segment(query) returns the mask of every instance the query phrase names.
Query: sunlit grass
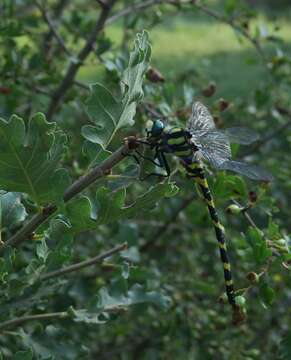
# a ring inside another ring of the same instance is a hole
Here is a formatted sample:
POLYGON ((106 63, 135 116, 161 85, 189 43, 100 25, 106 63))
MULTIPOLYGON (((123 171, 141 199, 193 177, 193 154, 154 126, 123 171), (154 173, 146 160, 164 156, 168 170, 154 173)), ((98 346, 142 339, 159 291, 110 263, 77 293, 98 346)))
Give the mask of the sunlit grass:
MULTIPOLYGON (((248 40, 244 39, 236 34, 230 26, 207 19, 196 19, 193 14, 193 21, 188 18, 186 20, 180 17, 168 20, 165 24, 160 25, 150 31, 150 37, 153 50, 152 63, 167 77, 173 76, 185 71, 190 68, 200 71, 205 79, 214 80, 219 84, 220 91, 222 96, 235 97, 239 95, 245 95, 251 88, 255 86, 259 78, 266 75, 266 71, 260 62, 261 61, 253 46, 248 40)), ((101 74, 96 65, 94 67, 89 65, 81 69, 79 76, 80 80, 92 82, 99 79, 101 74)), ((291 43, 291 24, 282 20, 280 23, 281 28, 276 34, 283 38, 286 42, 291 43)), ((108 29, 108 35, 116 45, 120 43, 121 39, 121 29, 117 26, 113 26, 108 29)), ((252 27, 258 26, 272 34, 275 25, 262 17, 252 27)))

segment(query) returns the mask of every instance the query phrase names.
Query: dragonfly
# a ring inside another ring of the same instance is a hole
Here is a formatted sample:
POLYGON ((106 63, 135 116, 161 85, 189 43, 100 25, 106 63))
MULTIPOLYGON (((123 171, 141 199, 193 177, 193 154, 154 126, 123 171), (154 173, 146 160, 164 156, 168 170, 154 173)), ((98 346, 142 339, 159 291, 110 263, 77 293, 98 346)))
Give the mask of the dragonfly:
POLYGON ((235 127, 222 130, 216 128, 213 118, 206 106, 197 101, 192 105, 192 112, 185 128, 177 127, 168 128, 160 119, 155 120, 147 130, 147 135, 145 139, 142 143, 150 147, 154 153, 153 158, 146 157, 138 151, 138 155, 149 160, 159 167, 166 171, 166 175, 162 174, 152 173, 147 175, 171 176, 171 170, 167 158, 167 154, 171 154, 179 158, 182 165, 186 171, 187 177, 193 179, 200 189, 208 210, 214 229, 219 248, 223 269, 226 293, 229 303, 236 312, 238 308, 235 298, 235 292, 232 277, 231 267, 227 250, 225 232, 224 227, 220 221, 204 170, 204 161, 207 161, 210 165, 219 170, 229 170, 240 174, 254 180, 259 180, 268 182, 272 180, 272 176, 265 170, 257 166, 242 162, 232 160, 230 143, 236 143, 245 145, 249 145, 258 139, 258 134, 249 129, 242 127, 235 127))

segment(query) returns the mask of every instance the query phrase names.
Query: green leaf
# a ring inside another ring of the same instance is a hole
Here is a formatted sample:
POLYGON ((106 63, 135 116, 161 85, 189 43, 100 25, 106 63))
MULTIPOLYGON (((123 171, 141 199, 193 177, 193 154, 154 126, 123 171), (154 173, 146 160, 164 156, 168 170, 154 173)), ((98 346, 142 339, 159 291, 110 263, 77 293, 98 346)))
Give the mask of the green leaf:
POLYGON ((102 313, 98 313, 89 312, 88 310, 84 309, 74 310, 76 309, 70 308, 70 313, 72 316, 74 321, 89 324, 104 324, 106 321, 102 313))
POLYGON ((275 293, 273 289, 265 282, 260 282, 259 285, 259 293, 263 306, 267 308, 267 307, 271 306, 273 302, 275 297, 275 293))
POLYGON ((125 279, 127 280, 129 278, 130 274, 130 266, 126 261, 122 266, 121 276, 125 279))
POLYGON ((6 276, 13 271, 13 267, 15 260, 15 249, 9 248, 8 248, 3 257, 0 258, 0 281, 2 282, 6 282, 6 276))
POLYGON ((102 288, 99 292, 97 307, 100 311, 105 312, 117 310, 121 307, 126 307, 137 304, 146 303, 153 303, 163 309, 167 309, 170 305, 170 299, 166 296, 161 293, 156 291, 147 292, 140 284, 136 284, 128 291, 127 295, 123 294, 110 295, 107 288, 102 288))
POLYGON ((87 104, 87 110, 90 117, 94 122, 95 126, 90 125, 86 125, 82 127, 82 135, 89 141, 101 145, 104 150, 107 147, 118 128, 124 125, 120 123, 120 118, 122 113, 123 107, 121 102, 117 101, 108 89, 101 84, 95 83, 97 84, 91 85, 91 96, 87 104))
POLYGON ((158 184, 139 197, 130 205, 125 205, 125 199, 126 193, 125 189, 119 189, 116 191, 112 192, 107 188, 103 187, 97 190, 96 196, 98 206, 97 219, 95 219, 93 215, 92 205, 90 201, 87 197, 84 197, 74 200, 67 204, 67 214, 72 226, 72 232, 78 232, 93 229, 102 224, 106 224, 120 220, 132 217, 142 211, 146 211, 154 207, 159 200, 165 197, 170 197, 175 195, 178 190, 176 186, 172 184, 158 184))
POLYGON ((66 262, 71 259, 73 247, 73 237, 71 233, 71 226, 64 221, 60 219, 53 219, 50 223, 49 229, 46 235, 50 239, 50 243, 54 243, 53 249, 50 253, 48 262, 50 266, 54 268, 58 267, 66 262))
POLYGON ((224 9, 227 15, 229 15, 233 14, 233 12, 237 9, 238 5, 238 0, 226 0, 224 3, 224 9))
POLYGON ((9 229, 13 228, 13 226, 17 225, 23 221, 24 221, 27 215, 25 208, 21 203, 21 196, 17 193, 9 192, 4 194, 0 194, 0 231, 5 228, 9 229))
POLYGON ((38 113, 31 118, 27 127, 22 119, 15 115, 12 116, 8 122, 0 118, 0 187, 8 191, 23 192, 29 194, 36 203, 40 204, 48 202, 54 202, 61 199, 65 188, 68 186, 69 182, 68 174, 65 170, 58 167, 60 161, 64 152, 66 140, 64 133, 56 129, 56 124, 47 122, 43 114, 38 113))
POLYGON ((148 35, 145 31, 137 35, 134 48, 130 55, 128 66, 123 75, 121 82, 121 93, 120 100, 115 98, 111 92, 107 88, 102 85, 97 83, 91 86, 91 96, 87 103, 87 111, 94 125, 86 125, 82 127, 82 135, 89 141, 98 144, 105 150, 113 138, 117 130, 128 125, 133 125, 137 102, 141 100, 143 96, 142 85, 143 78, 149 65, 151 50, 148 39, 148 35))
POLYGON ((43 263, 45 263, 50 251, 49 250, 46 244, 46 243, 45 239, 43 239, 39 242, 38 243, 36 248, 36 252, 39 259, 42 260, 43 263))
POLYGON ((89 159, 90 163, 90 167, 93 167, 99 164, 105 160, 112 153, 109 151, 101 149, 103 148, 98 144, 96 144, 87 140, 85 140, 83 144, 83 146, 82 150, 85 156, 89 159))
POLYGON ((12 358, 14 360, 33 360, 33 353, 32 349, 28 349, 30 350, 23 351, 19 351, 16 353, 15 354, 12 358))
MULTIPOLYGON (((134 48, 134 49, 130 54, 129 63, 127 68, 124 72, 121 83, 122 87, 123 97, 123 103, 128 106, 133 103, 142 99, 143 95, 142 84, 143 78, 148 68, 150 60, 151 54, 151 48, 149 42, 149 37, 147 32, 143 31, 142 33, 137 33, 134 48)), ((130 111, 134 117, 135 112, 135 103, 130 111)))
POLYGON ((135 284, 126 294, 120 291, 110 295, 108 288, 101 288, 96 299, 95 309, 91 310, 83 309, 76 310, 72 308, 69 309, 69 313, 73 316, 74 321, 95 324, 102 324, 109 320, 109 314, 113 312, 115 313, 134 305, 145 303, 152 303, 164 310, 168 309, 171 303, 170 298, 159 292, 155 291, 146 291, 140 284, 135 284))
MULTIPOLYGON (((36 359, 42 359, 46 360, 53 359, 52 354, 53 353, 54 354, 55 352, 53 348, 52 343, 50 345, 48 344, 42 344, 42 342, 37 340, 38 339, 33 336, 34 335, 29 333, 25 333, 23 329, 21 327, 20 329, 17 333, 15 332, 21 340, 21 343, 26 347, 33 350, 35 358, 36 359)), ((58 353, 57 359, 61 358, 61 355, 64 354, 64 346, 62 349, 62 353, 58 353)), ((60 343, 62 346, 62 343, 60 339, 60 343)), ((19 360, 22 359, 21 357, 19 360)))
POLYGON ((268 226, 268 230, 267 235, 268 233, 268 239, 273 240, 278 240, 282 238, 282 235, 281 235, 279 226, 275 223, 273 222, 271 217, 270 216, 268 226))
POLYGON ((247 197, 248 192, 247 189, 246 184, 243 178, 239 176, 235 175, 227 175, 222 173, 218 173, 216 179, 213 189, 214 197, 217 198, 229 199, 232 198, 243 198, 247 197))
POLYGON ((291 332, 289 329, 289 331, 285 337, 284 337, 280 343, 280 346, 279 351, 281 356, 280 359, 285 360, 289 360, 291 357, 291 332))
POLYGON ((140 253, 139 252, 138 247, 134 246, 132 246, 125 250, 120 252, 120 257, 127 260, 128 261, 135 263, 139 263, 141 259, 140 257, 140 253))
POLYGON ((251 227, 249 227, 246 236, 248 241, 252 248, 255 261, 259 264, 261 264, 265 263, 268 258, 272 255, 272 251, 267 246, 267 244, 263 237, 262 233, 259 229, 251 227))

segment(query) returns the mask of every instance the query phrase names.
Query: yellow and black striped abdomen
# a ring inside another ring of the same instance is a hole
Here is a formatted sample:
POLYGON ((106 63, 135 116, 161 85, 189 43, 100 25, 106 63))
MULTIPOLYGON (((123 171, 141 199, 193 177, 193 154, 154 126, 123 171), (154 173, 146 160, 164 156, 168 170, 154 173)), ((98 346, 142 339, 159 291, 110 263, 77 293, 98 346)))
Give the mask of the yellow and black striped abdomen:
POLYGON ((220 256, 223 264, 226 292, 228 299, 229 303, 235 308, 235 297, 230 264, 228 257, 225 239, 225 233, 223 225, 220 223, 213 199, 208 185, 207 179, 205 178, 204 171, 202 165, 198 162, 194 162, 190 164, 183 163, 189 177, 193 178, 196 182, 198 184, 208 208, 209 213, 215 230, 216 238, 219 244, 220 256))

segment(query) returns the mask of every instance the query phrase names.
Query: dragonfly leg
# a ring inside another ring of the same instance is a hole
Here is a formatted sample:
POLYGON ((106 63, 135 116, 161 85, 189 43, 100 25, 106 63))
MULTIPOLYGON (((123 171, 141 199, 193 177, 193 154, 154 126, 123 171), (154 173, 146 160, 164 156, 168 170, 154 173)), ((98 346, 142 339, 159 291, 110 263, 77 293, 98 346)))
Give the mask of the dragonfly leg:
POLYGON ((165 169, 167 174, 155 173, 154 172, 152 173, 147 174, 146 176, 141 179, 142 181, 146 179, 151 176, 156 176, 160 177, 167 178, 170 176, 171 172, 171 170, 168 163, 166 158, 163 152, 158 150, 157 149, 154 158, 157 158, 159 163, 156 163, 153 159, 152 161, 154 164, 161 168, 165 169))
POLYGON ((159 161, 162 166, 163 167, 164 167, 167 173, 168 178, 169 177, 171 173, 171 170, 165 155, 164 152, 160 151, 158 152, 157 150, 157 156, 159 161))
POLYGON ((137 153, 139 157, 143 158, 143 159, 148 161, 159 167, 162 167, 160 163, 158 163, 154 160, 156 157, 156 156, 153 158, 146 156, 141 153, 137 150, 135 152, 137 153))
POLYGON ((130 153, 128 154, 122 154, 127 157, 131 157, 135 160, 137 164, 140 164, 140 161, 137 155, 130 153))

